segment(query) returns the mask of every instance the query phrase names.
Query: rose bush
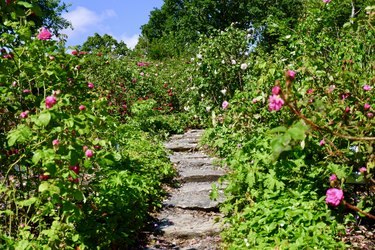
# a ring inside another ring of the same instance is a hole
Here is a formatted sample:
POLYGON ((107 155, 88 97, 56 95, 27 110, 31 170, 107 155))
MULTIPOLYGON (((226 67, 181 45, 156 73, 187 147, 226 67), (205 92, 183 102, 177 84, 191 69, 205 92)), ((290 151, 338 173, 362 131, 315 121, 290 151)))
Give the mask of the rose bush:
POLYGON ((161 181, 170 178, 174 172, 170 165, 162 148, 154 143, 139 129, 132 126, 122 127, 120 120, 110 114, 111 109, 107 105, 106 94, 112 86, 96 84, 84 70, 89 64, 86 53, 67 54, 59 42, 52 39, 48 30, 43 28, 36 34, 31 34, 30 29, 34 23, 5 22, 15 32, 1 34, 0 41, 1 52, 0 65, 0 101, 1 105, 0 122, 0 142, 2 146, 0 152, 0 219, 1 223, 0 246, 5 249, 58 248, 73 249, 112 248, 130 246, 148 217, 148 213, 160 205, 162 193, 161 181), (139 145, 153 153, 137 158, 139 154, 139 145))
MULTIPOLYGON (((221 38, 212 39, 202 46, 202 58, 196 66, 197 76, 194 82, 197 89, 215 89, 217 82, 235 86, 231 98, 225 97, 232 106, 223 113, 216 104, 210 110, 213 128, 207 131, 205 142, 211 145, 219 156, 225 158, 224 164, 229 166, 231 171, 224 180, 230 185, 226 188, 227 200, 221 209, 228 216, 224 221, 230 225, 223 232, 224 246, 233 249, 257 249, 344 248, 350 243, 339 240, 345 234, 344 227, 354 226, 343 222, 355 221, 360 224, 362 216, 373 220, 373 193, 365 191, 373 188, 373 145, 374 137, 371 129, 373 125, 372 98, 371 93, 374 82, 374 22, 373 7, 365 9, 369 2, 358 3, 355 19, 349 19, 351 7, 350 1, 331 1, 327 4, 320 1, 310 1, 306 6, 308 11, 294 31, 275 22, 269 28, 282 35, 278 44, 271 53, 266 53, 256 48, 250 53, 246 60, 247 67, 237 79, 228 74, 222 75, 220 81, 210 81, 210 77, 217 75, 218 67, 209 67, 222 58, 234 57, 243 51, 243 46, 236 46, 232 51, 217 49, 231 42, 217 43, 221 38), (220 57, 204 53, 203 49, 220 52, 220 57), (358 171, 364 165, 366 170, 358 171)), ((219 97, 222 86, 212 92, 219 97)), ((229 37, 234 31, 228 30, 228 34, 219 35, 229 37)), ((205 96, 201 96, 201 104, 205 104, 205 96)), ((211 93, 208 99, 216 100, 211 93)))

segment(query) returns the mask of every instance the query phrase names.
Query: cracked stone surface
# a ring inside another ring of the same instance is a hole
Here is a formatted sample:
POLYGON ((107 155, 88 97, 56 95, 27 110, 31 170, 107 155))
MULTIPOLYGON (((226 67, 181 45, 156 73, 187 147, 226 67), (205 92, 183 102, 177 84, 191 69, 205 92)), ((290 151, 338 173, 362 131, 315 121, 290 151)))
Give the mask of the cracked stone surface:
POLYGON ((169 158, 174 165, 179 175, 177 179, 181 186, 171 190, 168 196, 164 201, 163 209, 157 214, 154 233, 149 236, 149 244, 145 249, 149 250, 162 249, 197 250, 209 250, 219 249, 220 241, 220 220, 223 216, 218 212, 218 206, 224 199, 223 187, 218 186, 218 200, 212 200, 210 198, 213 183, 217 184, 218 179, 225 174, 225 170, 215 165, 216 160, 209 156, 199 149, 199 140, 204 130, 188 130, 184 135, 173 135, 168 142, 165 143, 165 147, 172 152, 169 158))

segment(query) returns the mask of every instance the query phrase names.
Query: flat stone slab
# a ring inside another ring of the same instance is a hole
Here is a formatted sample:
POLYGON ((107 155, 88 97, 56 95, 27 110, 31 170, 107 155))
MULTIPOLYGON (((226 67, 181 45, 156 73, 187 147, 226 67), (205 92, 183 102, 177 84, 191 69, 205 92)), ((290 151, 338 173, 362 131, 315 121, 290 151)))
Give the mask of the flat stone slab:
POLYGON ((216 170, 211 168, 213 167, 209 166, 208 167, 196 168, 189 168, 179 169, 179 175, 181 180, 185 182, 212 182, 216 181, 226 173, 222 170, 216 170))
POLYGON ((158 229, 162 231, 163 236, 168 237, 175 237, 187 239, 197 238, 211 236, 216 235, 220 233, 220 224, 215 222, 215 218, 219 219, 221 217, 220 214, 212 213, 203 213, 198 211, 175 209, 169 209, 164 211, 158 216, 159 222, 158 229))
POLYGON ((189 138, 198 140, 203 134, 204 132, 204 130, 194 129, 190 130, 189 130, 183 134, 177 134, 173 135, 170 137, 172 140, 185 139, 189 139, 189 138))
POLYGON ((219 189, 219 198, 215 201, 210 199, 210 194, 212 190, 212 186, 213 182, 189 182, 182 184, 182 186, 174 192, 168 200, 164 201, 164 205, 171 207, 175 207, 187 209, 209 210, 213 210, 217 209, 219 203, 224 202, 224 195, 223 190, 219 189))
POLYGON ((198 143, 195 141, 172 141, 164 144, 165 148, 176 152, 181 152, 195 150, 197 149, 198 143))
POLYGON ((198 167, 201 165, 205 165, 212 164, 213 162, 213 158, 211 158, 205 155, 203 155, 200 157, 199 158, 196 154, 195 156, 195 152, 181 152, 177 153, 177 152, 172 155, 169 156, 170 161, 173 163, 178 164, 191 165, 195 165, 198 167))

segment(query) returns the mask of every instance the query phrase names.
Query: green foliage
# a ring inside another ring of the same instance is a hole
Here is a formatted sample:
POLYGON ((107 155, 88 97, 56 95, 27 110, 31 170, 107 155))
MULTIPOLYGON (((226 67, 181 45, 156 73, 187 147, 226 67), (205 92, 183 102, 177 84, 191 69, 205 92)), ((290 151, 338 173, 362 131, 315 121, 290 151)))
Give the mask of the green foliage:
MULTIPOLYGON (((232 85, 231 95, 218 100, 211 117, 213 128, 207 131, 205 142, 212 146, 230 169, 229 174, 222 181, 229 183, 226 189, 227 199, 221 209, 226 215, 224 222, 228 226, 223 232, 224 247, 230 249, 339 249, 349 247, 340 239, 346 222, 354 220, 358 210, 350 210, 351 206, 342 204, 336 208, 325 205, 326 191, 330 186, 344 190, 345 204, 351 204, 363 211, 373 213, 374 195, 365 191, 373 188, 373 145, 374 137, 371 129, 373 122, 372 98, 374 69, 374 20, 372 12, 363 13, 367 2, 356 2, 354 18, 350 18, 352 8, 349 1, 332 1, 326 4, 321 1, 313 1, 308 4, 307 14, 293 30, 270 20, 269 27, 274 27, 280 39, 272 52, 267 52, 261 47, 254 48, 246 59, 248 67, 236 78, 229 69, 218 66, 219 58, 238 55, 244 48, 229 39, 224 40, 230 49, 233 43, 233 52, 226 50, 217 36, 200 46, 208 51, 219 51, 213 56, 202 54, 202 58, 196 66, 196 77, 193 81, 198 89, 216 89, 207 99, 211 101, 220 95, 221 81, 232 85), (284 103, 280 111, 270 111, 269 103, 271 95, 279 95, 284 103), (224 109, 218 107, 222 100, 227 100, 230 104, 224 109), (288 76, 287 70, 294 70, 297 74, 293 77, 288 76), (337 181, 328 181, 332 173, 338 177, 337 181), (225 72, 224 76, 215 77, 215 72, 225 72), (275 93, 274 86, 280 87, 279 93, 275 93), (366 172, 358 171, 365 166, 366 172)), ((221 34, 222 38, 235 32, 228 30, 228 34, 221 34)), ((360 211, 359 218, 365 215, 360 211)))
MULTIPOLYGON (((21 26, 14 22, 6 24, 12 27, 15 33, 2 33, 0 41, 1 52, 0 87, 1 92, 0 137, 1 150, 0 155, 1 164, 0 191, 0 219, 1 223, 0 246, 7 249, 55 249, 59 248, 72 249, 80 249, 128 247, 135 243, 136 236, 143 227, 148 217, 148 213, 160 207, 163 194, 161 187, 163 181, 169 181, 175 173, 162 147, 154 138, 130 123, 123 125, 120 116, 112 116, 113 110, 108 104, 107 96, 113 85, 102 83, 99 78, 95 80, 87 68, 98 57, 98 67, 108 65, 107 61, 115 59, 109 56, 88 55, 78 52, 70 55, 62 51, 55 40, 40 40, 31 35, 28 22, 21 26), (13 43, 16 37, 23 40, 22 46, 13 43)), ((147 120, 152 114, 148 112, 136 112, 135 106, 133 116, 142 115, 142 119, 147 120)), ((134 90, 133 94, 143 94, 152 91, 146 87, 134 90)), ((131 68, 121 76, 130 77, 135 74, 131 68)), ((152 132, 157 133, 157 125, 152 132)), ((161 84, 164 93, 168 93, 161 84)), ((121 87, 116 94, 123 91, 121 87)))
POLYGON ((68 5, 65 3, 63 3, 59 0, 34 0, 16 1, 10 0, 8 1, 1 1, 0 6, 0 33, 4 33, 8 32, 12 33, 14 32, 18 33, 19 30, 15 32, 14 27, 5 24, 8 22, 19 22, 24 23, 25 21, 30 22, 34 24, 31 28, 31 32, 36 33, 39 27, 46 27, 50 29, 56 36, 59 35, 59 31, 70 26, 68 21, 61 17, 61 13, 67 10, 68 5))
MULTIPOLYGON (((201 35, 209 37, 217 30, 222 31, 234 24, 241 29, 246 29, 251 28, 255 30, 261 30, 269 24, 269 18, 280 21, 289 28, 293 27, 300 15, 304 14, 303 1, 299 0, 268 1, 260 0, 225 0, 227 1, 199 0, 188 1, 180 0, 166 0, 160 9, 156 9, 151 12, 149 22, 142 26, 142 36, 149 41, 147 50, 153 58, 159 58, 180 55, 195 49, 197 43, 201 35)), ((276 43, 278 36, 267 32, 257 32, 257 38, 263 37, 263 46, 268 47, 276 43)))
POLYGON ((126 45, 123 41, 119 42, 111 36, 107 34, 101 36, 97 33, 95 33, 94 36, 88 37, 87 39, 80 48, 83 51, 88 51, 93 53, 97 53, 112 54, 118 56, 124 56, 128 54, 129 50, 126 45))

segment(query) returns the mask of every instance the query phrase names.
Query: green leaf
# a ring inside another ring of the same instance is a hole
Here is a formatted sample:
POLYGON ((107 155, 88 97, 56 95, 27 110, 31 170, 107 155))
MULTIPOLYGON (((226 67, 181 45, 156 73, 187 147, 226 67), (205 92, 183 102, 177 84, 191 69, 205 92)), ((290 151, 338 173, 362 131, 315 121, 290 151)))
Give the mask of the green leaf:
POLYGON ((49 189, 50 185, 48 184, 50 183, 44 182, 40 184, 38 190, 39 192, 43 192, 49 189))
POLYGON ((51 114, 48 112, 44 113, 42 113, 39 115, 38 122, 40 124, 36 124, 38 125, 47 126, 49 123, 51 119, 51 114))
POLYGON ((76 235, 72 236, 72 240, 73 242, 77 242, 79 239, 79 234, 74 234, 76 235))
POLYGON ((35 197, 31 197, 31 198, 27 200, 19 201, 17 203, 18 205, 23 207, 24 206, 30 206, 36 202, 37 200, 37 198, 35 197))
POLYGON ((19 134, 17 133, 12 133, 8 135, 8 144, 10 147, 13 146, 19 137, 19 134))
POLYGON ((82 192, 78 190, 74 190, 73 195, 76 200, 81 201, 84 199, 84 196, 82 192))
POLYGON ((32 8, 33 6, 33 5, 27 2, 22 1, 18 1, 17 4, 20 5, 24 6, 26 8, 32 8))
POLYGON ((22 240, 20 241, 19 241, 15 247, 16 250, 21 250, 28 249, 30 247, 29 242, 28 240, 22 240))
POLYGON ((32 162, 35 164, 37 164, 43 156, 43 151, 39 150, 37 150, 34 154, 32 158, 32 162))

